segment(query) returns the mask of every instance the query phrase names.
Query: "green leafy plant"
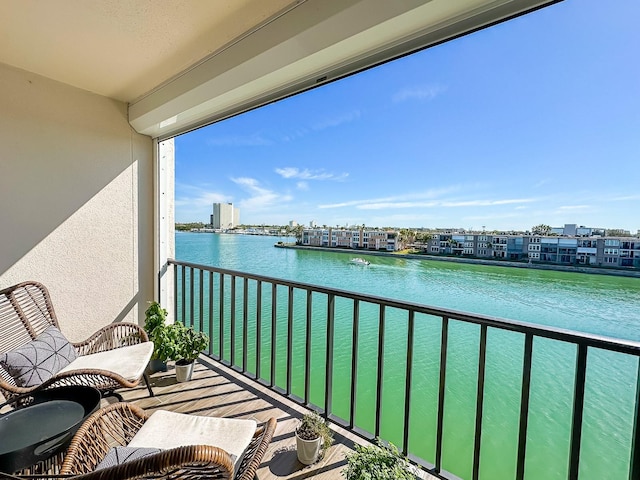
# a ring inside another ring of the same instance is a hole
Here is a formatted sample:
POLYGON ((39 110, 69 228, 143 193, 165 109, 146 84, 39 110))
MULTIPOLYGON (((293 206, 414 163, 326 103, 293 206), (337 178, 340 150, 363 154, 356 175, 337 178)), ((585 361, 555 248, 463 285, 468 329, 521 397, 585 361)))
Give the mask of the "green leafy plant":
POLYGON ((168 313, 158 302, 150 302, 150 305, 145 312, 145 323, 143 328, 147 334, 149 338, 154 344, 154 350, 152 355, 152 359, 159 360, 165 362, 171 357, 174 346, 167 344, 166 327, 166 317, 168 313))
POLYGON ((185 365, 191 363, 197 359, 200 353, 206 349, 209 345, 209 338, 206 333, 197 331, 192 327, 187 328, 182 323, 175 323, 167 327, 168 340, 172 346, 171 359, 175 360, 178 365, 185 365))
POLYGON ((326 451, 333 443, 333 433, 328 424, 316 411, 303 415, 299 426, 297 427, 296 432, 299 437, 305 440, 313 440, 321 437, 321 440, 322 445, 319 456, 320 460, 326 451))
POLYGON ((368 446, 358 445, 355 446, 355 452, 346 455, 348 466, 342 472, 347 480, 415 480, 416 476, 411 472, 412 468, 406 459, 401 456, 397 448, 391 442, 387 448, 378 439, 378 445, 372 445, 368 446))

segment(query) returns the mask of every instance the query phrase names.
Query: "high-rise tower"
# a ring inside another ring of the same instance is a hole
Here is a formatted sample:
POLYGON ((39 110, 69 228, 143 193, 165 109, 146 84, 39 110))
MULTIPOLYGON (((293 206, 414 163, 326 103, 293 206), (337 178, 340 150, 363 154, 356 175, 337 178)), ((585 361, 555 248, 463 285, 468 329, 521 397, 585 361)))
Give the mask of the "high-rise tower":
POLYGON ((229 229, 237 227, 239 224, 239 208, 234 207, 232 203, 213 203, 213 212, 210 218, 210 222, 213 229, 229 229))

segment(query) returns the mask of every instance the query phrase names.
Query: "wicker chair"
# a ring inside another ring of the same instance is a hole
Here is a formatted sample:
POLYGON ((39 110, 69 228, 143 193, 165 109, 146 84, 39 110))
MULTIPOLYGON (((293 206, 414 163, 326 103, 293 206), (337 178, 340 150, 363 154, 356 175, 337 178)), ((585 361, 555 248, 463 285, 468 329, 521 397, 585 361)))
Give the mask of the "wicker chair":
MULTIPOLYGON (((258 427, 238 464, 234 466, 233 459, 224 449, 209 445, 188 445, 161 451, 120 465, 94 470, 112 447, 128 445, 150 417, 144 410, 130 403, 116 403, 103 408, 92 415, 80 428, 72 440, 60 472, 61 475, 70 475, 76 480, 169 479, 173 480, 186 479, 192 480, 203 479, 226 479, 249 480, 253 479, 274 433, 276 426, 275 417, 258 427)), ((189 418, 211 420, 212 417, 184 416, 189 418)), ((246 422, 246 420, 230 420, 237 422, 246 422)))
MULTIPOLYGON (((145 331, 136 324, 120 322, 111 324, 101 329, 85 341, 71 344, 75 350, 77 357, 72 363, 55 374, 49 379, 37 385, 29 386, 19 386, 9 372, 0 366, 0 392, 9 400, 19 395, 26 394, 36 390, 67 385, 87 385, 95 387, 105 395, 114 395, 121 400, 121 396, 113 391, 118 388, 130 388, 138 385, 144 376, 150 395, 154 396, 144 371, 153 348, 145 331), (118 357, 119 368, 107 368, 113 366, 108 357, 118 357), (135 362, 127 365, 126 358, 135 358, 135 362), (112 355, 115 348, 119 349, 117 355, 112 355)), ((30 343, 51 326, 60 328, 46 287, 40 283, 29 281, 0 290, 0 354, 12 351, 30 343)))

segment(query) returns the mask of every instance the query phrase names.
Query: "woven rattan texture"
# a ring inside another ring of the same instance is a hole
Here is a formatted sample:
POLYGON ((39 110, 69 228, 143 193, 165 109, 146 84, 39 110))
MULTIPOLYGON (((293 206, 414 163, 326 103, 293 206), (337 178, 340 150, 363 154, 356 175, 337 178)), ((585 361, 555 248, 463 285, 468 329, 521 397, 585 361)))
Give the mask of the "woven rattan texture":
MULTIPOLYGON (((37 282, 30 281, 21 283, 0 291, 0 354, 9 351, 28 343, 50 326, 60 327, 48 291, 45 286, 37 282)), ((71 385, 85 385, 92 386, 102 391, 112 391, 117 388, 131 388, 139 384, 140 380, 131 381, 109 371, 98 369, 77 370, 54 376, 43 384, 31 387, 18 387, 13 378, 0 366, 0 391, 7 399, 39 389, 71 385)), ((121 322, 108 325, 101 329, 84 341, 72 344, 80 356, 148 341, 148 336, 140 326, 130 323, 121 322)))
POLYGON ((92 471, 113 446, 125 446, 148 419, 148 415, 141 408, 129 403, 116 403, 102 409, 91 416, 78 431, 71 443, 61 470, 61 474, 72 474, 76 480, 129 479, 170 479, 174 480, 219 479, 229 479, 248 480, 253 479, 275 430, 276 422, 275 417, 259 427, 234 477, 234 469, 231 457, 222 449, 207 445, 187 446, 168 450, 117 466, 97 471, 92 471))

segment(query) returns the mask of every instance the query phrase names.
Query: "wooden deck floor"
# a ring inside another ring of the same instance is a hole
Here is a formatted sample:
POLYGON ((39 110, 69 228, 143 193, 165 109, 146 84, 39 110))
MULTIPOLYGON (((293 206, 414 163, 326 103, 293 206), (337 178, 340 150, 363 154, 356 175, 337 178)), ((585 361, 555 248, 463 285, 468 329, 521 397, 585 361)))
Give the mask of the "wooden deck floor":
MULTIPOLYGON (((135 389, 122 392, 125 401, 130 401, 149 411, 160 409, 207 416, 221 416, 233 418, 249 418, 262 422, 273 416, 277 419, 277 428, 269 448, 257 473, 258 480, 290 479, 297 480, 310 478, 319 479, 339 479, 345 477, 340 473, 346 466, 345 454, 353 449, 354 442, 363 443, 363 441, 340 428, 336 427, 334 432, 335 442, 321 461, 309 467, 299 463, 296 456, 294 431, 302 414, 305 409, 260 385, 213 361, 202 360, 197 364, 193 380, 186 383, 176 383, 175 376, 172 371, 154 374, 151 379, 155 397, 149 397, 146 387, 142 385, 135 389)), ((422 478, 431 479, 436 478, 423 473, 422 478)))

